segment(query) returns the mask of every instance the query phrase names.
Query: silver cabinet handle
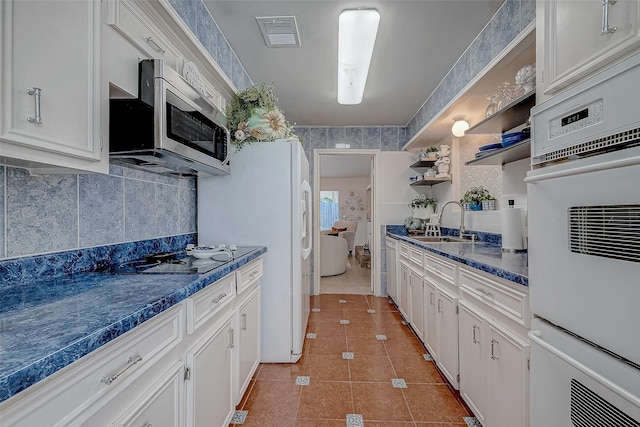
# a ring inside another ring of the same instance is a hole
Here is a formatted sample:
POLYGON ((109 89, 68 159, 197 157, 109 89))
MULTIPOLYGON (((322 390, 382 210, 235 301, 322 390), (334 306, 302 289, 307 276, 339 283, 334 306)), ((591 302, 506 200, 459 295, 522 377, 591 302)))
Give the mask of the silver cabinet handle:
POLYGON ((136 355, 128 358, 126 364, 120 370, 113 374, 109 376, 103 375, 99 381, 105 384, 109 385, 119 378, 119 377, 136 364, 142 361, 142 357, 140 355, 136 355))
POLYGON ((440 313, 444 312, 442 310, 442 300, 440 299, 438 299, 437 311, 440 313))
POLYGON ((259 275, 259 271, 252 271, 254 272, 250 273, 249 278, 252 279, 257 275, 259 275))
POLYGON ((609 27, 609 6, 615 4, 617 0, 602 0, 602 30, 601 35, 613 34, 617 29, 617 27, 609 27))
POLYGON ((40 88, 35 87, 26 90, 27 94, 34 96, 35 108, 35 117, 28 117, 27 119, 29 123, 38 124, 42 124, 41 107, 41 99, 42 89, 40 88))
POLYGON ((225 293, 222 294, 217 296, 211 300, 212 305, 213 304, 217 304, 228 295, 225 293))
POLYGON ((231 349, 235 348, 234 347, 234 332, 233 328, 230 328, 228 332, 229 334, 229 341, 227 347, 231 349))
POLYGON ((247 314, 245 313, 241 314, 242 322, 241 330, 247 330, 247 314))
POLYGON ((152 427, 152 424, 150 423, 146 423, 141 427, 152 427))
POLYGON ((490 297, 491 297, 494 295, 490 292, 485 290, 485 289, 478 287, 476 287, 475 290, 479 292, 485 296, 490 297))
POLYGON ((432 292, 430 292, 430 305, 434 305, 434 293, 432 292))
POLYGON ((167 51, 161 47, 154 41, 152 37, 146 37, 145 40, 156 52, 163 54, 167 51))
POLYGON ((494 339, 492 339, 491 342, 491 359, 494 360, 498 360, 498 358, 495 354, 494 347, 498 342, 494 339))
POLYGON ((479 329, 476 325, 473 325, 472 332, 472 340, 474 344, 478 344, 479 342, 476 337, 476 331, 477 327, 479 329))

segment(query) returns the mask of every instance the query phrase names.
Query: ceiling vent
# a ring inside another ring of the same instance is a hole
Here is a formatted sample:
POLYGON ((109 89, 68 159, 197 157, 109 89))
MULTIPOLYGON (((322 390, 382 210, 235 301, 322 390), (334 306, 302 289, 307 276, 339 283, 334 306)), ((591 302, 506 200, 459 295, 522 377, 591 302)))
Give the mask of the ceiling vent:
POLYGON ((278 47, 300 47, 301 45, 296 20, 294 16, 275 16, 271 17, 256 17, 259 26, 267 46, 271 48, 278 47))

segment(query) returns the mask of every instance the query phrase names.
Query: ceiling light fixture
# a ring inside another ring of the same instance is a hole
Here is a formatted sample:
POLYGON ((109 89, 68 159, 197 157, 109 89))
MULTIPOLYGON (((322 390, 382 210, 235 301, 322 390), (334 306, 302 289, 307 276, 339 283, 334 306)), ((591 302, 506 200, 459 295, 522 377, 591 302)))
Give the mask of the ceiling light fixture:
POLYGON ((457 137, 463 137, 465 134, 466 130, 468 130, 470 126, 469 125, 465 120, 465 116, 457 116, 453 118, 454 123, 451 129, 453 135, 457 137))
POLYGON ((338 94, 337 99, 340 104, 359 104, 362 100, 380 19, 380 15, 375 9, 360 9, 358 10, 344 10, 339 17, 339 42, 338 65, 338 94))

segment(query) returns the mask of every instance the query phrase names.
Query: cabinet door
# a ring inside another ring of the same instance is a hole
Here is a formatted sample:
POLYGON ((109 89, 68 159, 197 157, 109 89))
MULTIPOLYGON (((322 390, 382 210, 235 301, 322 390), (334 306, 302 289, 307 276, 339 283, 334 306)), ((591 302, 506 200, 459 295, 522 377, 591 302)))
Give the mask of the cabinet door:
POLYGON ((181 363, 177 363, 166 373, 136 402, 117 420, 111 426, 126 427, 138 427, 142 426, 165 427, 178 427, 183 425, 183 388, 184 367, 181 363))
POLYGON ((438 327, 436 318, 437 314, 437 299, 438 293, 435 285, 425 278, 424 279, 424 294, 423 296, 424 302, 423 306, 424 312, 425 332, 423 341, 427 349, 432 357, 437 360, 439 356, 437 346, 437 335, 438 327))
POLYGON ((490 404, 490 410, 486 412, 489 419, 487 425, 492 426, 529 426, 529 381, 528 362, 530 344, 497 324, 492 323, 489 328, 489 347, 490 364, 489 368, 491 385, 490 404))
POLYGON ((436 318, 438 338, 438 354, 437 363, 443 373, 456 390, 459 386, 458 381, 458 307, 458 300, 456 296, 439 288, 436 308, 437 312, 436 318))
POLYGON ((488 340, 482 315, 471 307, 467 307, 464 302, 459 302, 459 360, 460 382, 460 394, 480 422, 484 425, 486 402, 486 391, 488 386, 485 366, 488 340))
POLYGON ((187 426, 191 427, 210 426, 222 426, 228 424, 235 410, 233 395, 233 363, 234 341, 233 312, 212 326, 209 332, 187 353, 187 366, 190 370, 190 378, 187 382, 187 426))
POLYGON ((603 34, 604 8, 602 1, 538 0, 537 7, 542 9, 544 26, 544 94, 557 93, 625 55, 637 49, 640 45, 639 18, 639 0, 621 0, 608 2, 608 24, 610 28, 615 27, 615 32, 603 34))
POLYGON ((398 297, 396 268, 397 266, 395 243, 387 242, 386 245, 386 255, 387 277, 387 293, 396 304, 398 304, 398 297))
POLYGON ((424 297, 422 276, 411 270, 409 272, 409 280, 410 302, 411 306, 410 313, 410 323, 416 334, 422 341, 424 338, 424 316, 423 303, 424 297))
POLYGON ((400 261, 399 265, 400 267, 399 272, 400 270, 399 302, 398 307, 401 313, 405 319, 409 319, 409 300, 410 296, 409 287, 409 266, 400 261))
POLYGON ((101 160, 103 148, 100 137, 100 1, 14 1, 0 2, 0 16, 2 24, 2 64, 1 97, 2 111, 0 135, 3 156, 56 166, 73 167, 90 170, 101 160))
POLYGON ((247 300, 238 308, 238 346, 237 351, 238 359, 238 375, 235 390, 235 404, 239 403, 259 363, 260 357, 260 288, 258 287, 247 300))

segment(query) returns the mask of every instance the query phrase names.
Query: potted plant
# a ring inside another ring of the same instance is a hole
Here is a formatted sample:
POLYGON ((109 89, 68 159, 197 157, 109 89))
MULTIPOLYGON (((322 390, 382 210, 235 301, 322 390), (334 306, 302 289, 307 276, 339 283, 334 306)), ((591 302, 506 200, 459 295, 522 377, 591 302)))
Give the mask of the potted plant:
POLYGON ((495 201, 496 199, 492 195, 487 193, 487 195, 481 200, 482 210, 494 210, 495 208, 495 201))
POLYGON ((412 209, 414 218, 427 219, 433 214, 434 214, 437 207, 437 202, 434 198, 430 197, 425 194, 420 194, 411 201, 408 206, 412 209))
POLYGON ((463 206, 465 210, 472 210, 477 211, 482 210, 482 206, 481 202, 488 196, 490 196, 489 192, 482 186, 478 187, 473 187, 466 191, 463 197, 460 202, 463 206))
POLYGON ((292 127, 286 119, 277 104, 278 101, 273 92, 274 86, 263 83, 258 86, 252 86, 237 93, 227 107, 226 111, 227 119, 227 125, 231 133, 231 142, 239 151, 243 146, 256 142, 296 137, 302 142, 301 138, 294 135, 292 127))

